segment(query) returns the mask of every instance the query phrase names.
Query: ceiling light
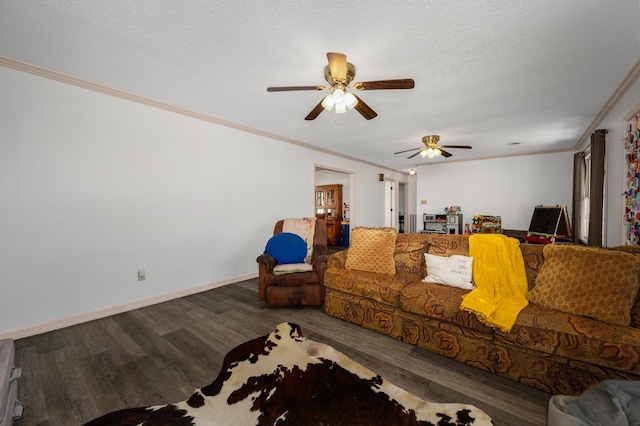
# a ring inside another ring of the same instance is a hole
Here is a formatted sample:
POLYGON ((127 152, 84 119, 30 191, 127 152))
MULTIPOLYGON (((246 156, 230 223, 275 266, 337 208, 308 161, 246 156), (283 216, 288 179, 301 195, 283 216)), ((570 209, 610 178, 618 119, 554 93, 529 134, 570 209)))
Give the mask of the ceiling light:
POLYGON ((335 103, 334 99, 333 98, 333 94, 331 93, 324 98, 321 104, 324 109, 328 111, 330 111, 333 107, 335 103))
POLYGON ((416 170, 415 168, 411 168, 409 171, 410 176, 411 175, 415 175, 416 174, 416 170))
POLYGON ((425 157, 432 158, 440 156, 443 152, 437 147, 432 147, 430 146, 420 151, 420 155, 424 158, 425 157))
POLYGON ((344 100, 345 104, 349 109, 353 109, 357 104, 358 102, 358 98, 357 100, 356 96, 349 92, 346 92, 344 96, 344 100))
POLYGON ((344 92, 342 89, 338 88, 339 89, 334 90, 333 95, 333 99, 336 104, 343 103, 344 103, 344 92))
POLYGON ((352 109, 358 104, 358 100, 356 96, 349 92, 345 92, 342 88, 338 87, 331 93, 324 98, 321 104, 325 110, 329 111, 335 106, 336 113, 342 113, 346 112, 347 108, 352 109))

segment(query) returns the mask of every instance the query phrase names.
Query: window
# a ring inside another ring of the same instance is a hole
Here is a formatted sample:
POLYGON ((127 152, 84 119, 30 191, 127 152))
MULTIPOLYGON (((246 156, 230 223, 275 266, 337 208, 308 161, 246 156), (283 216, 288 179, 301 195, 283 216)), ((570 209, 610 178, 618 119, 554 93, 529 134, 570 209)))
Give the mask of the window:
POLYGON ((583 164, 580 183, 580 211, 579 215, 580 219, 579 224, 579 229, 577 229, 579 241, 587 245, 588 243, 590 208, 590 197, 591 187, 590 183, 591 171, 591 153, 586 153, 583 157, 583 164))
POLYGON ((590 246, 602 246, 605 232, 604 212, 605 180, 605 153, 606 143, 605 139, 607 131, 603 129, 598 129, 591 136, 591 142, 588 148, 589 152, 574 153, 573 188, 573 207, 572 211, 573 231, 573 242, 586 244, 590 246))

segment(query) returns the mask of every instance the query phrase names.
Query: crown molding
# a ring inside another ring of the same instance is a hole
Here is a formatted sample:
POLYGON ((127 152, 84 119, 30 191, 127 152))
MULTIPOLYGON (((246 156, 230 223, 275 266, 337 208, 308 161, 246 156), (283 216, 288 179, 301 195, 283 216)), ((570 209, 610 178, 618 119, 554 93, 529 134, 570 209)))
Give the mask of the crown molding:
MULTIPOLYGON (((61 73, 5 57, 0 56, 0 65, 8 68, 104 94, 182 115, 226 127, 272 139, 341 158, 379 168, 388 171, 401 173, 409 176, 408 172, 404 170, 394 169, 378 164, 288 138, 240 125, 203 114, 181 108, 84 80, 61 73)), ((640 76, 640 59, 635 66, 577 142, 572 150, 577 150, 581 143, 591 135, 598 125, 640 76)), ((534 155, 553 152, 563 152, 568 150, 551 151, 508 155, 491 156, 466 160, 458 160, 448 161, 447 164, 460 161, 470 161, 526 155, 534 155)), ((436 163, 422 163, 415 166, 434 165, 436 163)))
POLYGON ((207 115, 174 106, 122 91, 43 68, 5 57, 0 56, 0 65, 9 68, 41 77, 100 93, 171 112, 226 127, 276 140, 345 159, 395 172, 402 172, 371 162, 353 157, 295 140, 226 121, 207 115))
POLYGON ((630 89, 633 84, 637 81, 640 76, 640 59, 632 69, 614 93, 605 104, 601 110, 596 116, 590 125, 577 141, 574 147, 574 150, 578 150, 586 140, 590 140, 590 136, 598 127, 604 119, 613 109, 620 100, 630 89))

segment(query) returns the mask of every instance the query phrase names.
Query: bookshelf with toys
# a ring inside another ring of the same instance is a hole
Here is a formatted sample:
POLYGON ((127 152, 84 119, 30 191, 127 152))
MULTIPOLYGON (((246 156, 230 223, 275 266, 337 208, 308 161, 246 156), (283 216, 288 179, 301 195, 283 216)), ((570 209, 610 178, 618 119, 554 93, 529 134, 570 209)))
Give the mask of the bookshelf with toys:
POLYGON ((501 216, 481 215, 475 215, 473 218, 471 233, 481 233, 485 234, 490 233, 502 233, 502 221, 501 216))

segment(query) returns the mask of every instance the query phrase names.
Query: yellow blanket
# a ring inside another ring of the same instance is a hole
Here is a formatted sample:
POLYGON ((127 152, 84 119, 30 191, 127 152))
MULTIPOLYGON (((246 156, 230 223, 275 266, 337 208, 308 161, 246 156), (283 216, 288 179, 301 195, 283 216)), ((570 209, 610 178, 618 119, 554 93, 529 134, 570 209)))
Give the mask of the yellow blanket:
POLYGON ((528 304, 527 295, 528 287, 523 257, 519 247, 519 240, 499 234, 476 234, 469 237, 469 249, 470 255, 473 259, 473 280, 476 288, 464 296, 460 308, 475 313, 482 322, 489 326, 506 331, 510 331, 519 312, 528 304))

